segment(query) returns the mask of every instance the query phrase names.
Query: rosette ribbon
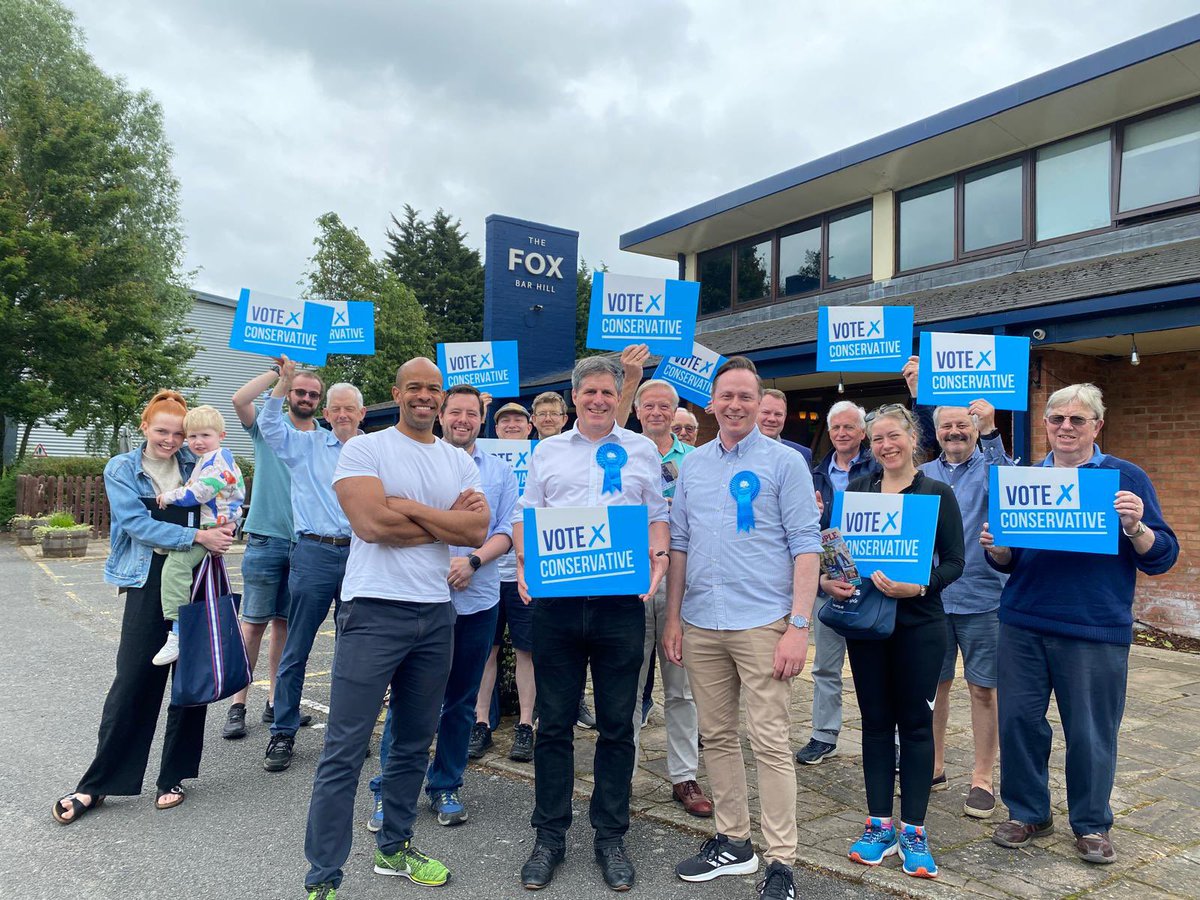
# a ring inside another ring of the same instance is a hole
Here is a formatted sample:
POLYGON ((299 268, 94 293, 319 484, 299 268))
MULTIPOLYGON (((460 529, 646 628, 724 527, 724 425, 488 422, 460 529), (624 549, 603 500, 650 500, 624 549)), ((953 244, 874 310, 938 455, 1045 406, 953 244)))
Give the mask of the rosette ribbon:
POLYGON ((758 496, 761 486, 759 477, 751 471, 743 471, 734 475, 729 484, 730 493, 737 503, 737 532, 749 532, 755 528, 755 522, 752 501, 758 496))
POLYGON ((621 470, 628 460, 627 451, 618 443, 610 441, 601 445, 597 450, 596 460, 604 472, 604 478, 602 486, 602 494, 622 491, 621 470))

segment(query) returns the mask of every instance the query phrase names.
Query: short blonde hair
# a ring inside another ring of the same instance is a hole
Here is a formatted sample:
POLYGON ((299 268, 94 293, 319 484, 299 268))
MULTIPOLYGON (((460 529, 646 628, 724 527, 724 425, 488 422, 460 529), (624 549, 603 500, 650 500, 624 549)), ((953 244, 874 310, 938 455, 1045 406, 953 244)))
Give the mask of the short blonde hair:
POLYGON ((197 430, 210 428, 222 433, 226 431, 224 418, 218 410, 210 405, 202 405, 189 409, 184 418, 184 433, 197 430))
POLYGON ((547 391, 536 396, 530 407, 531 411, 536 411, 539 406, 548 405, 552 405, 556 407, 559 414, 563 415, 567 415, 567 405, 561 394, 553 391, 547 391))
POLYGON ((1052 393, 1047 400, 1044 415, 1049 416, 1054 409, 1069 405, 1073 401, 1077 401, 1088 408, 1098 420, 1103 420, 1105 413, 1102 391, 1092 383, 1079 383, 1066 386, 1052 393))

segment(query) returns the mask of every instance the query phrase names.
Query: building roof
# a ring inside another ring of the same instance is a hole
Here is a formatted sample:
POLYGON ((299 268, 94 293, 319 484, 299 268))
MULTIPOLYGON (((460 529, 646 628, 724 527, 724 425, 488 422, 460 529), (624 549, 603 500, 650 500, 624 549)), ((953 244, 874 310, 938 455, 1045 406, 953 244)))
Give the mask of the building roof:
MULTIPOLYGON (((1200 280, 1200 238, 1126 253, 1005 274, 967 283, 888 296, 872 301, 877 305, 913 305, 915 326, 919 326, 1115 294, 1200 280)), ((724 355, 739 354, 816 342, 818 312, 814 310, 705 332, 697 337, 705 346, 724 355)), ((530 391, 541 385, 569 381, 571 370, 553 373, 523 387, 530 391)), ((660 357, 652 357, 649 364, 656 365, 660 357)))
POLYGON ((192 289, 191 292, 194 298, 201 301, 224 307, 236 308, 238 304, 238 300, 233 298, 229 298, 203 291, 192 289))
POLYGON ((913 123, 717 197, 625 233, 619 238, 620 249, 674 259, 677 253, 707 249, 866 198, 877 192, 910 186, 959 169, 1024 150, 1158 106, 1200 93, 1200 15, 1196 15, 1092 54, 913 123))

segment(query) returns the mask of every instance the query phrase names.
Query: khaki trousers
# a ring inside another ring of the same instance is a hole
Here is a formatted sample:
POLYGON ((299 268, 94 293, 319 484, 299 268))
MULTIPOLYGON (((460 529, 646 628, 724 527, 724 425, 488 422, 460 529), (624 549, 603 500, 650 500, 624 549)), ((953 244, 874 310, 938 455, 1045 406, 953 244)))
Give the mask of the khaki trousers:
POLYGON ((764 626, 740 631, 707 630, 683 623, 683 656, 698 714, 700 738, 715 807, 716 831, 736 840, 750 838, 750 820, 745 765, 738 732, 739 708, 744 701, 749 737, 757 768, 762 830, 766 843, 765 861, 794 865, 797 841, 796 801, 797 782, 790 740, 790 710, 791 680, 777 680, 772 676, 775 645, 788 627, 785 619, 764 626))

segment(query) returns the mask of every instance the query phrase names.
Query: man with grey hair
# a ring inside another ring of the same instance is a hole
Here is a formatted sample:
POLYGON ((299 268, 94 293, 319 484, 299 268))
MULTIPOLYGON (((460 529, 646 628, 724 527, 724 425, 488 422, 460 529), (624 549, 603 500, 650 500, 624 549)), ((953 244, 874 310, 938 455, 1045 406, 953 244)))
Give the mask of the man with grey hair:
POLYGON ((526 508, 593 507, 644 505, 648 508, 652 576, 647 595, 541 598, 533 601, 533 657, 539 709, 538 733, 535 748, 535 807, 530 824, 537 830, 536 844, 520 875, 527 889, 539 889, 549 884, 564 856, 575 780, 573 731, 586 669, 591 662, 598 734, 593 769, 595 776, 590 807, 596 860, 608 885, 615 890, 628 890, 636 875, 623 843, 629 824, 629 784, 634 762, 633 720, 645 628, 644 599, 654 594, 666 571, 669 545, 668 506, 663 496, 660 455, 651 440, 615 424, 624 378, 623 368, 614 358, 590 357, 577 362, 572 375, 572 397, 578 419, 572 429, 541 441, 530 461, 525 489, 513 519, 513 541, 517 551, 519 591, 527 603, 531 601, 524 576, 523 513, 526 508))
MULTIPOLYGON (((667 735, 667 773, 672 785, 672 796, 691 816, 711 817, 714 809, 696 779, 699 759, 697 713, 686 670, 681 667, 667 664, 665 654, 659 646, 666 621, 666 585, 664 581, 646 604, 644 657, 639 677, 639 697, 643 694, 657 652, 664 695, 663 711, 667 735)), ((678 395, 674 387, 666 381, 651 379, 640 385, 634 397, 634 407, 644 435, 653 441, 661 457, 662 493, 670 504, 684 457, 694 449, 680 441, 670 430, 678 404, 678 395)), ((642 725, 641 711, 636 703, 633 718, 635 741, 635 773, 642 725)))
POLYGON ((698 434, 698 419, 691 410, 681 405, 676 410, 671 430, 673 434, 679 438, 682 443, 695 448, 698 434))
POLYGON ((295 734, 300 725, 300 704, 307 662, 315 637, 333 602, 338 601, 351 542, 351 526, 333 490, 333 475, 345 444, 356 436, 365 413, 360 390, 347 382, 330 386, 323 415, 332 430, 297 431, 284 425, 282 405, 295 377, 295 362, 282 356, 280 376, 257 421, 264 440, 291 472, 291 492, 295 545, 291 555, 288 586, 291 598, 287 635, 277 677, 274 718, 263 764, 267 771, 287 770, 293 758, 295 734))

